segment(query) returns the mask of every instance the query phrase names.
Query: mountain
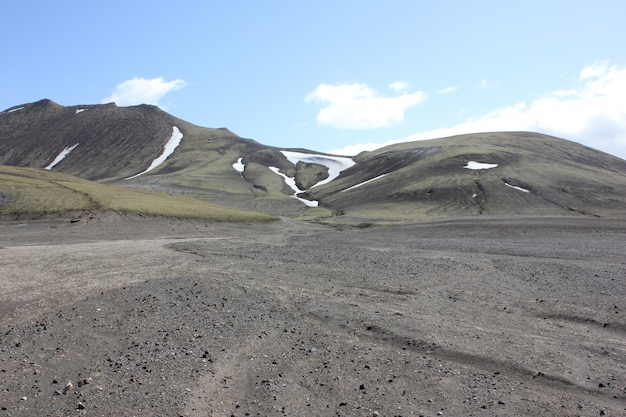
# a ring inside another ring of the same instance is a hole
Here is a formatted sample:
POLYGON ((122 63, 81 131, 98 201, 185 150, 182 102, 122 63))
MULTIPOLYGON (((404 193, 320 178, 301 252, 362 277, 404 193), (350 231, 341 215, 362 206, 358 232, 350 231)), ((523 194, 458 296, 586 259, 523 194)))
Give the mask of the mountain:
MULTIPOLYGON (((440 217, 478 215, 548 215, 623 216, 626 205, 626 161, 567 140, 529 132, 473 134, 393 145, 349 158, 301 149, 286 149, 263 145, 253 140, 242 138, 225 128, 214 129, 196 126, 149 105, 119 107, 114 104, 62 106, 49 100, 12 107, 0 113, 0 164, 17 167, 30 167, 63 173, 91 181, 128 188, 158 190, 192 197, 230 207, 331 222, 393 222, 440 217)), ((0 184, 0 206, 10 200, 11 193, 0 184)))
MULTIPOLYGON (((0 114, 0 162, 4 165, 38 167, 43 168, 49 165, 63 150, 73 148, 64 159, 54 166, 54 170, 91 180, 110 181, 131 176, 144 170, 155 157, 163 152, 163 147, 172 133, 173 126, 178 126, 186 132, 192 131, 195 127, 162 111, 156 106, 144 105, 127 108, 119 107, 114 104, 75 106, 64 107, 47 99, 35 103, 19 106, 0 114)), ((218 149, 228 143, 229 147, 245 143, 254 146, 253 141, 245 141, 224 129, 203 129, 204 137, 218 149)), ((190 147, 185 145, 180 151, 190 147)))
POLYGON ((626 214, 626 161, 573 142, 545 135, 525 132, 471 134, 433 140, 397 144, 357 156, 353 167, 343 172, 340 178, 312 193, 324 205, 344 213, 364 218, 386 218, 385 212, 392 209, 400 217, 431 217, 479 214, 558 215, 583 215, 604 216, 626 214))

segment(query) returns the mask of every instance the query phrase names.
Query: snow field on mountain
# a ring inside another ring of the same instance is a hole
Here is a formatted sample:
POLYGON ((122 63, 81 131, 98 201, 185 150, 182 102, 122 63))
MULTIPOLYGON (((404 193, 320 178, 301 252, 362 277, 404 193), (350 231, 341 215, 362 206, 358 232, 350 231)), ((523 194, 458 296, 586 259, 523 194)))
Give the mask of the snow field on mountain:
POLYGON ((80 144, 78 142, 74 145, 69 147, 65 147, 64 150, 59 153, 49 165, 43 169, 50 170, 64 159, 80 144))
POLYGON ((469 161, 464 167, 464 168, 474 170, 490 169, 498 166, 498 164, 494 164, 482 163, 474 161, 469 161))
POLYGON ((325 166, 328 168, 329 177, 311 186, 314 187, 328 183, 336 178, 343 171, 354 165, 355 163, 351 158, 325 155, 319 154, 313 154, 289 151, 281 151, 286 158, 295 165, 299 162, 317 164, 325 166))
POLYGON ((163 153, 153 161, 149 167, 145 170, 133 176, 125 178, 125 180, 132 179, 152 170, 162 164, 175 150, 179 145, 183 137, 183 135, 177 127, 173 125, 172 134, 170 138, 164 147, 163 153))
POLYGON ((343 192, 348 191, 359 187, 379 179, 387 175, 388 174, 383 174, 363 182, 340 191, 343 192))
POLYGON ((304 199, 297 196, 300 193, 304 191, 304 190, 299 189, 295 182, 295 178, 290 177, 280 172, 279 168, 275 167, 268 167, 270 170, 283 178, 285 182, 295 193, 291 196, 302 202, 309 207, 317 207, 319 202, 304 199))

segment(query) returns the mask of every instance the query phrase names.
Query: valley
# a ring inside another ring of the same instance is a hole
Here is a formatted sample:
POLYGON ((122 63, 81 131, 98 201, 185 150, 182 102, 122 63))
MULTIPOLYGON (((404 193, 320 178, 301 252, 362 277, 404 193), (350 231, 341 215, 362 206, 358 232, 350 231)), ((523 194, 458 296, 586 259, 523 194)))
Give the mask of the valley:
POLYGON ((4 222, 0 227, 2 297, 0 301, 0 367, 2 371, 1 415, 137 415, 226 416, 265 415, 371 415, 516 415, 622 415, 626 410, 626 319, 624 315, 626 229, 622 221, 568 217, 505 217, 461 218, 384 227, 334 228, 288 219, 262 223, 225 223, 94 214, 93 218, 72 223, 57 217, 27 222, 4 222))
POLYGON ((626 161, 567 140, 531 132, 485 132, 393 145, 351 156, 269 146, 241 137, 227 129, 198 127, 150 105, 119 107, 114 104, 63 106, 46 99, 0 111, 0 416, 8 416, 444 416, 626 416, 626 161))

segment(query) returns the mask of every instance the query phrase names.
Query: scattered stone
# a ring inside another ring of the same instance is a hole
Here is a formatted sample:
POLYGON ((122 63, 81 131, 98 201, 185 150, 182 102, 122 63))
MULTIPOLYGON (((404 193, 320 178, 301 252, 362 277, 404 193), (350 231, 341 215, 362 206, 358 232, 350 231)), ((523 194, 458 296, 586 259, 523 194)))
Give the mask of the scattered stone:
POLYGON ((82 387, 81 386, 90 384, 92 382, 92 378, 87 378, 82 380, 77 383, 78 387, 82 387))
MULTIPOLYGON (((455 337, 439 356, 430 341, 412 340, 406 351, 399 349, 406 346, 403 336, 381 333, 369 339, 354 315, 370 319, 403 332, 404 321, 373 309, 382 303, 374 290, 356 290, 363 301, 353 311, 342 311, 336 319, 330 301, 318 307, 318 297, 307 291, 294 295, 298 309, 291 310, 290 304, 275 306, 273 297, 261 295, 254 287, 254 279, 237 281, 234 289, 243 301, 233 301, 233 308, 218 311, 210 307, 210 298, 224 291, 220 286, 229 277, 217 273, 206 281, 206 291, 185 293, 177 289, 186 283, 184 276, 138 285, 129 296, 117 290, 97 298, 111 303, 121 297, 119 308, 113 304, 105 321, 100 315, 96 321, 84 311, 94 312, 87 301, 77 304, 83 323, 65 322, 69 308, 63 307, 63 318, 57 319, 54 313, 39 313, 51 317, 49 326, 54 330, 42 337, 29 328, 11 330, 13 334, 0 340, 0 380, 12 381, 0 389, 0 404, 14 413, 45 409, 56 415, 148 415, 155 410, 164 410, 163 415, 176 415, 186 403, 215 415, 306 415, 332 413, 374 416, 409 414, 433 416, 500 413, 512 415, 537 412, 539 402, 546 406, 545 415, 618 415, 611 398, 624 390, 618 374, 608 366, 616 361, 608 341, 605 354, 587 371, 589 378, 585 385, 603 392, 607 405, 583 392, 569 403, 555 396, 552 385, 542 383, 541 379, 559 378, 562 370, 547 368, 548 377, 539 371, 534 373, 498 371, 488 366, 481 371, 445 359, 474 334, 470 327, 465 335, 452 327, 439 329, 443 339, 453 328, 455 337), (19 353, 12 349, 14 334, 19 330, 36 340, 25 340, 19 353), (186 385, 197 378, 208 378, 216 390, 210 392, 205 386, 186 385), (235 378, 230 390, 222 390, 218 383, 229 372, 235 378), (254 345, 257 331, 268 330, 267 341, 254 345), (206 330, 206 336, 189 350, 198 329, 206 330), (312 309, 321 319, 310 322, 307 311, 312 309), (320 347, 314 355, 305 356, 313 345, 320 347), (258 354, 258 359, 248 363, 250 351, 258 354), (92 333, 107 336, 95 339, 84 336, 92 333), (345 329, 355 336, 344 337, 339 332, 345 329), (458 393, 445 388, 455 387, 460 382, 458 393), (521 399, 537 396, 536 402, 521 399), (343 316, 351 322, 343 327, 343 316), (22 403, 19 394, 29 396, 22 403), (167 355, 175 351, 175 361, 167 355), (211 404, 211 411, 201 407, 211 404), (69 348, 55 350, 56 345, 69 348), (358 341, 358 351, 352 347, 358 341)), ((505 351, 517 360, 516 332, 506 333, 505 351)), ((385 292, 381 297, 400 303, 405 310, 413 305, 385 292)), ((494 347, 485 342, 484 356, 499 355, 494 347)), ((527 360, 526 369, 541 369, 542 361, 527 360)), ((546 311, 537 311, 538 318, 553 311, 546 307, 546 311)), ((415 302, 427 300, 427 294, 421 294, 415 302)), ((408 263, 417 272, 422 266, 408 263)), ((291 296, 281 291, 277 298, 291 296)), ((427 267, 439 270, 439 263, 427 267)), ((538 341, 538 353, 544 347, 538 341)), ((215 250, 212 242, 208 250, 215 250)))
POLYGON ((66 386, 65 386, 63 390, 63 394, 65 394, 69 391, 73 389, 73 384, 70 382, 68 382, 66 386))

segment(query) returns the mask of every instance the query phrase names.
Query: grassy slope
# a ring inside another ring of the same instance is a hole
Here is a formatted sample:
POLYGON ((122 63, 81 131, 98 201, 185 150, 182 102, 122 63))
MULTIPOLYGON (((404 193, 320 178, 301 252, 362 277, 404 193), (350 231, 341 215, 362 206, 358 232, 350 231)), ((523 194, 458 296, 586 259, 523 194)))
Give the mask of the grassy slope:
MULTIPOLYGON (((0 154, 3 165, 45 167, 64 147, 80 143, 76 149, 53 170, 120 187, 113 193, 86 183, 54 177, 37 178, 33 173, 0 178, 0 213, 55 212, 76 209, 105 209, 188 217, 205 217, 206 207, 196 200, 234 208, 316 220, 393 222, 426 218, 483 214, 591 215, 604 216, 622 213, 626 202, 626 161, 560 139, 527 132, 479 133, 432 140, 397 144, 361 154, 354 158, 357 164, 331 183, 309 189, 310 198, 320 200, 321 207, 311 210, 291 197, 293 192, 269 167, 277 167, 288 176, 295 176, 305 188, 318 181, 325 168, 317 165, 294 167, 278 149, 241 137, 225 129, 213 129, 196 126, 168 114, 153 106, 118 107, 113 104, 65 107, 46 100, 27 105, 23 111, 1 115, 0 154), (122 180, 141 171, 162 151, 163 145, 172 132, 172 126, 177 126, 184 135, 181 144, 165 162, 150 172, 128 181, 122 180), (473 171, 462 168, 470 160, 499 164, 496 169, 473 171), (241 157, 246 167, 243 177, 231 165, 241 157), (169 199, 172 194, 196 198, 183 203, 169 199), (531 190, 528 194, 508 188, 506 183, 531 190), (344 192, 382 174, 386 177, 344 192), (163 194, 137 190, 161 190, 163 194)), ((223 218, 216 208, 209 217, 223 218)))
POLYGON ((196 199, 152 191, 135 190, 105 185, 58 173, 37 169, 0 166, 0 215, 37 215, 78 210, 109 210, 127 213, 184 218, 199 218, 220 221, 265 221, 274 219, 273 216, 233 209, 200 201, 196 199))
POLYGON ((313 190, 313 194, 346 220, 352 218, 356 221, 373 220, 387 221, 482 214, 584 215, 612 216, 620 213, 626 203, 625 162, 574 143, 547 136, 523 132, 478 134, 395 145, 359 155, 357 165, 329 184, 313 190), (470 160, 498 164, 497 168, 479 171, 466 170, 462 167, 470 160), (385 177, 349 191, 341 191, 384 173, 385 177), (531 190, 531 193, 523 193, 504 186, 506 182, 531 190))
POLYGON ((261 145, 253 141, 241 138, 225 129, 210 129, 200 127, 180 121, 177 125, 184 134, 184 138, 174 154, 156 169, 146 174, 120 184, 125 187, 149 188, 190 195, 204 201, 279 215, 294 216, 307 207, 291 198, 292 191, 284 183, 283 179, 268 169, 268 166, 276 166, 289 175, 295 175, 293 167, 278 149, 261 145), (245 165, 245 180, 233 167, 233 163, 243 156, 245 165))

